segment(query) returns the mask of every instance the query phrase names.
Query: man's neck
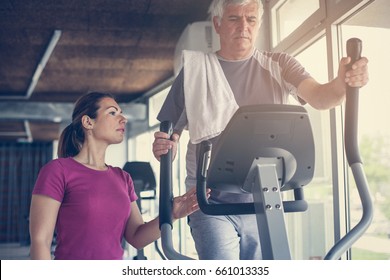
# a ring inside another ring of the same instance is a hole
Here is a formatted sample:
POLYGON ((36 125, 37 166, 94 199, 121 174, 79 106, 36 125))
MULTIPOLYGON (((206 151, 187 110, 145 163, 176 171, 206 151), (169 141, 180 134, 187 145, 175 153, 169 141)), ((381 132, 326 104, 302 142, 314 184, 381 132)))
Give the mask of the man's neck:
POLYGON ((230 61, 239 60, 243 60, 248 58, 253 55, 254 49, 253 47, 252 49, 243 51, 244 52, 226 52, 222 50, 217 51, 216 54, 221 58, 225 60, 232 60, 230 61))

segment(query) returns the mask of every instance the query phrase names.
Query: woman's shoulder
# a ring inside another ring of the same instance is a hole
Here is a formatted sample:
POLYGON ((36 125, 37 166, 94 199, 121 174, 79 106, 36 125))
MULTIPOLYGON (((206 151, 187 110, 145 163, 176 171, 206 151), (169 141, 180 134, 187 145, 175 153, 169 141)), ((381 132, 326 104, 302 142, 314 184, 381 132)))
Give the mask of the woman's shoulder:
POLYGON ((41 173, 43 172, 56 173, 60 172, 61 174, 65 172, 70 170, 74 170, 76 162, 70 157, 66 158, 59 158, 53 159, 45 164, 41 169, 41 173))
POLYGON ((73 164, 74 160, 72 158, 68 157, 69 158, 59 158, 53 159, 44 165, 47 168, 63 167, 68 166, 73 164))
POLYGON ((132 181, 132 179, 131 174, 119 167, 115 167, 115 166, 108 165, 108 168, 113 171, 111 172, 116 175, 114 176, 118 176, 122 178, 127 182, 132 181))
POLYGON ((120 167, 115 166, 107 165, 109 169, 110 169, 115 173, 120 174, 125 176, 129 175, 130 176, 128 172, 124 170, 120 167))

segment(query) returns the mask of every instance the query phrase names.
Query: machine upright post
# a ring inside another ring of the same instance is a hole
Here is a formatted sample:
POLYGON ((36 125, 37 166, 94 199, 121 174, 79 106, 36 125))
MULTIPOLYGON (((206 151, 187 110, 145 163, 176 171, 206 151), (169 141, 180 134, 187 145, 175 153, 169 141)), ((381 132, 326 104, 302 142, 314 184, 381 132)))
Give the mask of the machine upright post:
POLYGON ((287 233, 284 216, 283 203, 276 170, 274 165, 266 164, 258 164, 257 167, 252 171, 255 173, 253 189, 254 204, 256 212, 256 216, 262 251, 262 256, 264 260, 290 260, 291 258, 287 233))

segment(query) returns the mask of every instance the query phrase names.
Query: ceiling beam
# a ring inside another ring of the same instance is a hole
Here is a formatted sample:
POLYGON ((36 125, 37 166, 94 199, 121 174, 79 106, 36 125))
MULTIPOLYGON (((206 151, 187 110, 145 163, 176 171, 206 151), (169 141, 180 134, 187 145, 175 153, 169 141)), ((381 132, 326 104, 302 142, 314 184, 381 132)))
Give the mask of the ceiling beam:
POLYGON ((45 67, 61 36, 61 30, 55 30, 47 47, 43 56, 38 64, 32 77, 25 96, 21 96, 12 95, 8 96, 0 96, 1 99, 29 99, 31 96, 34 90, 45 67))
MULTIPOLYGON (((59 123, 63 122, 66 123, 70 123, 74 105, 73 103, 38 102, 7 101, 9 102, 0 102, 0 120, 30 120, 47 121, 59 123)), ((146 105, 139 103, 118 103, 129 122, 136 121, 142 121, 146 120, 147 114, 146 105)))

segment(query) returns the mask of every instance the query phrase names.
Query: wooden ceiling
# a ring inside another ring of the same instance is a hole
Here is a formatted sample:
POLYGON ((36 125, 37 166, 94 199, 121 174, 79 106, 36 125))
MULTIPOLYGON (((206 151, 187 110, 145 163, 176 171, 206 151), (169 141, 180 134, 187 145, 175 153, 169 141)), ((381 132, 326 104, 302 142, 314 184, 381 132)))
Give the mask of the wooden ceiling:
POLYGON ((80 95, 93 90, 110 92, 116 96, 118 102, 128 103, 133 101, 173 76, 173 62, 175 46, 182 32, 189 23, 206 20, 210 0, 28 0, 1 0, 0 5, 0 112, 0 141, 23 140, 50 141, 58 137, 60 122, 45 118, 46 112, 42 104, 57 106, 61 104, 72 104, 80 95), (43 68, 39 65, 46 57, 47 61, 43 68), (52 52, 49 51, 50 41, 54 41, 52 52), (31 115, 22 113, 26 110, 32 110, 31 115), (34 75, 39 78, 34 82, 34 75))

